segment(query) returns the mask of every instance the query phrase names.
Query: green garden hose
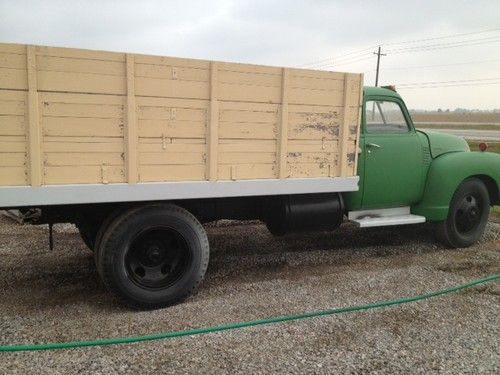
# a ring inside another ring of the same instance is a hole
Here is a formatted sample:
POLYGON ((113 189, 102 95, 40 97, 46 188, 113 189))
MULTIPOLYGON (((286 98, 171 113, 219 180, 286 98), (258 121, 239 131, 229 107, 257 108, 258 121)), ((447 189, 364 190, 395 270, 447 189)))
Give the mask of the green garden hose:
POLYGON ((455 292, 500 279, 500 274, 495 274, 456 286, 420 295, 391 300, 383 301, 362 305, 300 313, 288 315, 271 317, 263 319, 232 323, 222 325, 183 330, 159 333, 134 337, 122 337, 96 340, 76 341, 56 343, 36 344, 6 345, 0 347, 0 352, 34 351, 43 350, 63 349, 121 344, 128 344, 138 342, 165 339, 186 336, 191 336, 241 328, 303 319, 372 309, 408 303, 431 298, 455 292))

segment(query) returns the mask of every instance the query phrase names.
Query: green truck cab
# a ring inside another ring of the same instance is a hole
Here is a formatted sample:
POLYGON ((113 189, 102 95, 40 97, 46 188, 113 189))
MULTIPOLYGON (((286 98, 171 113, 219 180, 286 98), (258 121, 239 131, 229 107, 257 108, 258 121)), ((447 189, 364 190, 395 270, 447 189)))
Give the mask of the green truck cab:
POLYGON ((400 224, 407 224, 427 221, 436 222, 438 238, 446 244, 453 247, 463 247, 475 243, 481 235, 487 222, 490 205, 499 204, 500 168, 500 155, 486 152, 471 152, 466 141, 458 137, 436 132, 416 130, 403 100, 397 92, 384 88, 366 87, 364 91, 362 122, 359 144, 358 174, 360 178, 358 191, 344 194, 346 210, 355 213, 348 216, 355 220, 361 218, 361 226, 400 224))

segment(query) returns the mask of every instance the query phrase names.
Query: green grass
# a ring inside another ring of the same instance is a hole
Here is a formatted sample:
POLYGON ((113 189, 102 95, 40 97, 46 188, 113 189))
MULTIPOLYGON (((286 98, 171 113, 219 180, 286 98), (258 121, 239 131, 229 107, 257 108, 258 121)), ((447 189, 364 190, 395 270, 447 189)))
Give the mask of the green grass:
POLYGON ((469 130, 500 130, 500 125, 490 124, 473 125, 456 123, 452 124, 443 124, 421 123, 417 123, 415 126, 420 129, 446 129, 469 130))

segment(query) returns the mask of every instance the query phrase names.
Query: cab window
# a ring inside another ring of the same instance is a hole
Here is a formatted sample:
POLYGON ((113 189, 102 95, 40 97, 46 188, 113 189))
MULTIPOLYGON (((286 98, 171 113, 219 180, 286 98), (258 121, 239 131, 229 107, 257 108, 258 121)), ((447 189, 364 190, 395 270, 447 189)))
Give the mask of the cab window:
POLYGON ((411 131, 407 123, 401 108, 398 103, 389 101, 380 101, 367 101, 365 107, 365 115, 366 129, 367 133, 405 133, 411 131))

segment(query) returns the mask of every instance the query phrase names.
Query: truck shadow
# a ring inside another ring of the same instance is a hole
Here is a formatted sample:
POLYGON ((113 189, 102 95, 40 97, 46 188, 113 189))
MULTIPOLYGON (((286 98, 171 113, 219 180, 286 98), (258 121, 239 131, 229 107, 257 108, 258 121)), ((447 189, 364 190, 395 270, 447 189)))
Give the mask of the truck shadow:
MULTIPOLYGON (((207 231, 211 245, 211 257, 208 271, 198 294, 190 298, 195 301, 205 299, 205 293, 212 294, 233 284, 281 279, 296 282, 302 278, 344 272, 376 259, 386 258, 400 266, 409 261, 407 256, 440 251, 458 252, 462 250, 446 249, 434 240, 429 224, 402 227, 359 229, 348 223, 334 232, 299 233, 274 238, 262 224, 253 223, 248 225, 216 226, 208 227, 207 231)), ((6 254, 3 259, 16 258, 10 264, 0 264, 0 271, 5 276, 1 278, 0 296, 4 306, 21 314, 31 311, 65 307, 77 309, 92 309, 115 311, 130 311, 110 296, 101 281, 94 265, 91 253, 82 243, 77 233, 59 233, 55 250, 37 253, 31 250, 33 239, 20 233, 19 238, 11 241, 18 241, 19 252, 6 254)), ((492 240, 494 233, 486 232, 485 238, 492 240)), ((42 233, 38 230, 35 237, 40 238, 42 233)))

